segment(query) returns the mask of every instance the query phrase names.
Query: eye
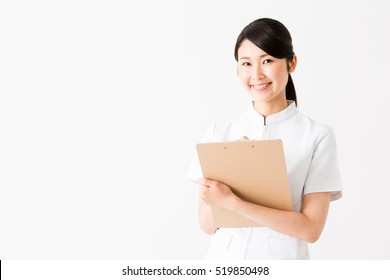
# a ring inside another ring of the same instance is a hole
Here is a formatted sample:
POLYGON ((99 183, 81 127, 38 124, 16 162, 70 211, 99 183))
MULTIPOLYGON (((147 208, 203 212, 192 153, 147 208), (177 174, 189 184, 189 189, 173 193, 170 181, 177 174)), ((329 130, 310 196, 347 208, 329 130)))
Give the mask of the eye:
POLYGON ((272 60, 270 59, 265 59, 263 62, 263 64, 267 64, 272 62, 272 60))
POLYGON ((245 66, 250 66, 250 63, 248 62, 244 62, 240 65, 245 66))

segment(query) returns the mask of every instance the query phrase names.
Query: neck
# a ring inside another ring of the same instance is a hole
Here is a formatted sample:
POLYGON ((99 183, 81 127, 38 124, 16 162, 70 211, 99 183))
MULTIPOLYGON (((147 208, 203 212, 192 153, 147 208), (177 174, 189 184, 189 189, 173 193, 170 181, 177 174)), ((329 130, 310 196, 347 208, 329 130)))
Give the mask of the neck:
POLYGON ((255 111, 262 115, 262 116, 266 117, 273 114, 277 113, 285 109, 288 105, 287 100, 284 98, 279 101, 275 102, 276 101, 267 102, 253 101, 255 111))

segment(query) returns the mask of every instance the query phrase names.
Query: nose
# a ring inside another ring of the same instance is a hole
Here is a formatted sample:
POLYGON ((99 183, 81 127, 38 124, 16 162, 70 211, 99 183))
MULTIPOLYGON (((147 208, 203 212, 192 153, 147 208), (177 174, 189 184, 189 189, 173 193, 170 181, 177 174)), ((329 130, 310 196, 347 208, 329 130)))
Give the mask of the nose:
POLYGON ((256 65, 256 67, 253 67, 253 69, 252 78, 250 78, 254 81, 257 81, 265 78, 265 75, 261 66, 262 65, 256 65))

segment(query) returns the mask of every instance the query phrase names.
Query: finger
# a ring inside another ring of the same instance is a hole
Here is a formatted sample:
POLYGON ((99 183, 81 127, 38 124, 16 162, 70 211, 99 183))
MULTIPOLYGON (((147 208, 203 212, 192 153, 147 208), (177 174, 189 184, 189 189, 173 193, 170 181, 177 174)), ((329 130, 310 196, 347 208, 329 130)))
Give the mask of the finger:
POLYGON ((201 197, 202 197, 204 198, 207 194, 207 192, 209 188, 207 186, 201 185, 200 184, 200 189, 199 187, 201 197))
POLYGON ((201 180, 201 184, 202 184, 208 187, 212 187, 212 188, 217 186, 219 182, 212 180, 204 178, 202 179, 201 180))
POLYGON ((213 185, 213 181, 211 180, 210 180, 203 178, 204 179, 200 179, 198 182, 200 187, 205 188, 206 188, 206 189, 210 187, 210 185, 213 185))
POLYGON ((243 136, 239 139, 242 141, 250 140, 247 136, 243 136))
POLYGON ((204 178, 201 178, 197 179, 197 181, 199 185, 204 187, 208 187, 207 182, 206 184, 206 179, 204 178))

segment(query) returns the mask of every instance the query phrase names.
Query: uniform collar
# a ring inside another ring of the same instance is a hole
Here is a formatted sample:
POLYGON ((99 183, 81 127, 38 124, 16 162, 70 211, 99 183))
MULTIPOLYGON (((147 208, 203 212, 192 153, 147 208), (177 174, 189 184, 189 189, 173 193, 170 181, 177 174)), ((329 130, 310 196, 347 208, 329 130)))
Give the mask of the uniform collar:
POLYGON ((285 120, 290 118, 298 113, 298 111, 296 107, 295 102, 287 99, 288 105, 286 108, 281 111, 268 116, 266 118, 260 114, 254 109, 253 103, 252 101, 247 111, 247 115, 253 122, 262 124, 266 123, 268 125, 284 121, 285 120))

